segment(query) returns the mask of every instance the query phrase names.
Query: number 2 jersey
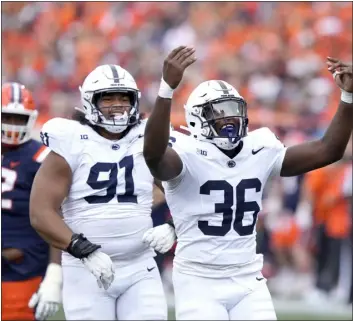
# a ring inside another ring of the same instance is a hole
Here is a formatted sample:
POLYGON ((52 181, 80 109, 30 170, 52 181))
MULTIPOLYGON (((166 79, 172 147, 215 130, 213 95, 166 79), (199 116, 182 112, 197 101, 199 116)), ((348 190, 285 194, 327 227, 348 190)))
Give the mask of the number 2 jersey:
MULTIPOLYGON (((151 214, 153 179, 143 157, 143 136, 145 125, 144 121, 134 127, 122 138, 115 141, 104 138, 88 125, 83 125, 76 121, 60 118, 55 118, 50 120, 43 126, 41 136, 44 143, 48 145, 50 149, 64 158, 71 168, 72 174, 72 184, 68 195, 62 204, 62 212, 65 223, 76 233, 83 233, 91 242, 102 246, 102 251, 110 256, 119 265, 125 265, 130 260, 137 260, 154 256, 154 252, 149 246, 142 242, 142 237, 145 231, 152 227, 151 214)), ((64 252, 63 257, 63 264, 76 264, 81 262, 64 252)))
POLYGON ((256 226, 257 216, 262 207, 262 196, 265 184, 270 175, 280 172, 285 153, 285 147, 268 128, 263 128, 250 132, 238 145, 238 154, 232 159, 219 150, 214 144, 197 140, 177 132, 171 133, 170 142, 172 147, 179 155, 183 163, 183 169, 179 176, 169 181, 163 183, 167 202, 172 214, 178 239, 174 264, 182 272, 196 275, 212 277, 225 277, 237 275, 241 266, 248 266, 248 270, 261 271, 263 262, 262 255, 256 255, 256 226))
POLYGON ((30 223, 29 212, 29 207, 30 193, 33 181, 37 171, 50 150, 35 140, 30 140, 16 148, 5 152, 2 156, 2 167, 1 174, 2 178, 1 221, 1 249, 12 248, 21 250, 24 254, 22 258, 17 261, 10 262, 2 258, 2 281, 20 281, 39 276, 44 276, 49 259, 49 249, 48 245, 37 233, 32 227, 30 223))

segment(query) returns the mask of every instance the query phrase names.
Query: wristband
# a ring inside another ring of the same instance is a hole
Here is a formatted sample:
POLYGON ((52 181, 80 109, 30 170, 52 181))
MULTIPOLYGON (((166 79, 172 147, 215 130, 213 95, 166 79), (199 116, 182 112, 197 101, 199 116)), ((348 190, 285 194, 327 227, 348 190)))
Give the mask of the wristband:
POLYGON ((79 259, 81 259, 85 258, 92 253, 102 247, 99 245, 97 245, 90 242, 82 233, 78 234, 74 233, 72 236, 71 241, 66 251, 73 256, 79 259))
POLYGON ((348 92, 344 90, 341 90, 341 101, 342 101, 348 104, 352 104, 353 102, 353 93, 348 92))
POLYGON ((162 76, 160 86, 158 94, 159 97, 163 98, 172 99, 173 93, 174 91, 164 80, 162 76))

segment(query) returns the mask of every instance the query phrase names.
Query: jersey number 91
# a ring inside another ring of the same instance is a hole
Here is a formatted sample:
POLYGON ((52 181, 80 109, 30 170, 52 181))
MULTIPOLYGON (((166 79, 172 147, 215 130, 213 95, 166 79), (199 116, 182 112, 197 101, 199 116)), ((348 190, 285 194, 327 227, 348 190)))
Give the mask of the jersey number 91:
POLYGON ((93 189, 97 190, 106 189, 106 195, 91 195, 84 198, 89 204, 96 204, 107 203, 117 196, 118 202, 123 203, 137 203, 137 197, 134 193, 134 182, 132 172, 134 165, 133 155, 131 155, 123 158, 119 163, 119 168, 125 168, 125 193, 117 195, 116 189, 118 184, 117 174, 118 174, 118 163, 111 163, 99 162, 94 165, 91 169, 87 180, 87 184, 93 189), (99 174, 102 172, 110 172, 108 180, 98 180, 99 174))

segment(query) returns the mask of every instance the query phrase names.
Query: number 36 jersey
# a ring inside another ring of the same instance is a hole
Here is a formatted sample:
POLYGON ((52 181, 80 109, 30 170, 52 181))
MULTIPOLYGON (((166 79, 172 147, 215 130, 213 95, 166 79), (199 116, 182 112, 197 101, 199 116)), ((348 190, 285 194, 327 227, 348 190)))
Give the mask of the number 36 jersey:
MULTIPOLYGON (((116 141, 109 140, 101 136, 88 125, 83 125, 76 121, 60 118, 55 118, 48 121, 42 128, 41 136, 43 143, 66 160, 72 171, 72 181, 70 190, 61 207, 64 220, 69 227, 76 233, 82 233, 92 242, 102 246, 102 251, 111 256, 118 264, 125 265, 129 260, 155 256, 154 252, 141 240, 145 231, 152 227, 151 213, 152 199, 153 178, 143 158, 143 135, 145 125, 144 121, 132 128, 127 135, 116 141)), ((63 254, 63 264, 78 261, 66 253, 63 254)))
POLYGON ((224 277, 236 275, 240 266, 251 266, 251 269, 261 270, 263 261, 262 255, 256 255, 256 226, 257 216, 262 207, 262 196, 265 184, 270 175, 280 172, 285 153, 285 147, 268 128, 262 128, 249 133, 238 145, 238 153, 232 160, 211 143, 198 141, 191 137, 174 131, 171 135, 170 143, 183 161, 183 170, 179 176, 169 181, 163 183, 167 201, 172 213, 178 239, 174 263, 177 268, 185 273, 213 277, 224 277))

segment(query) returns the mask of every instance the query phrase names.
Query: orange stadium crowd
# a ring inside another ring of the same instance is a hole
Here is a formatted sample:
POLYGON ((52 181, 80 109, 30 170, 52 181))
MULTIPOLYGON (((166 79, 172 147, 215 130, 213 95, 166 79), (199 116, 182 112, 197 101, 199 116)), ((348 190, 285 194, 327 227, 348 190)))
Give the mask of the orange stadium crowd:
POLYGON ((351 60, 352 37, 351 2, 299 3, 215 3, 192 3, 172 2, 168 3, 126 2, 107 3, 103 2, 12 2, 2 4, 3 34, 2 60, 4 80, 18 80, 33 90, 37 105, 40 111, 40 124, 53 116, 70 114, 73 105, 79 103, 79 86, 89 71, 99 64, 108 63, 120 64, 134 75, 143 94, 142 107, 147 113, 153 105, 160 78, 163 58, 170 49, 181 43, 192 44, 197 48, 199 62, 186 74, 186 79, 176 94, 173 123, 184 123, 183 104, 194 86, 204 79, 223 79, 232 83, 247 100, 252 123, 260 125, 299 126, 307 129, 325 122, 335 109, 338 96, 332 93, 334 86, 330 75, 323 66, 326 55, 340 55, 341 59, 351 60))
MULTIPOLYGON (((108 63, 119 64, 134 76, 142 93, 141 108, 147 114, 153 107, 161 77, 163 60, 167 53, 179 44, 192 45, 196 47, 198 60, 185 75, 183 82, 176 92, 173 101, 173 125, 185 124, 183 106, 194 86, 207 79, 222 79, 232 84, 247 101, 249 108, 250 127, 269 126, 283 139, 291 130, 307 137, 319 136, 332 117, 338 105, 340 93, 325 65, 326 56, 338 57, 346 61, 352 61, 352 2, 344 2, 164 2, 3 2, 2 7, 2 81, 17 81, 26 85, 33 93, 39 114, 37 127, 54 116, 70 117, 74 107, 80 105, 80 94, 78 88, 87 74, 98 65, 108 63)), ((347 238, 351 232, 351 214, 340 192, 348 165, 343 162, 307 175, 304 182, 304 198, 310 196, 314 225, 327 225, 326 239, 347 238)), ((290 232, 283 229, 272 237, 276 255, 298 239, 298 229, 292 226, 290 232)), ((298 262, 299 270, 305 271, 311 263, 303 264, 302 256, 291 253, 298 262)), ((333 287, 317 284, 318 288, 328 291, 333 287)), ((326 282, 318 277, 317 283, 326 282)), ((308 240, 305 247, 310 248, 308 240)))

